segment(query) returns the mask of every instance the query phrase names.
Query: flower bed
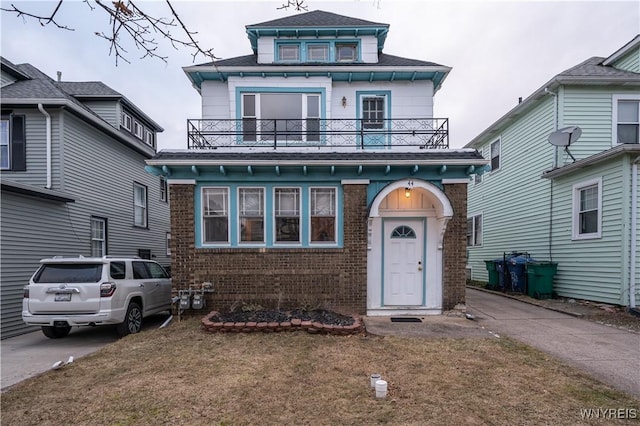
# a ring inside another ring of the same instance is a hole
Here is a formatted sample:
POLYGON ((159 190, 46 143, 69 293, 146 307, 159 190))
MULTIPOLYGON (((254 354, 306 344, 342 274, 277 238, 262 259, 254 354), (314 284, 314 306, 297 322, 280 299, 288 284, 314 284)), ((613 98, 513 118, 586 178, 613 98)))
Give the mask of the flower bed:
POLYGON ((281 311, 259 310, 261 311, 239 312, 222 314, 216 311, 212 311, 202 319, 202 328, 209 332, 276 332, 304 330, 310 333, 323 333, 339 335, 357 334, 365 328, 359 316, 347 316, 324 310, 305 311, 295 310, 287 312, 281 311))

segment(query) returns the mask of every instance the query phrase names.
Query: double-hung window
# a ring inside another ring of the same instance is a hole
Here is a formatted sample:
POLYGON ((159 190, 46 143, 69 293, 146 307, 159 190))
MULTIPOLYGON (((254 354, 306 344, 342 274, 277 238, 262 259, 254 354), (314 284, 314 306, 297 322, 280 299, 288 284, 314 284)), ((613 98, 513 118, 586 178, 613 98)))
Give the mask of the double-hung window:
POLYGON ((148 129, 145 128, 144 131, 144 139, 145 143, 152 147, 155 147, 155 142, 154 133, 148 129))
POLYGON ((228 188, 204 188, 202 193, 203 213, 203 243, 229 243, 229 192, 228 188))
POLYGON ((167 181, 165 177, 161 176, 160 179, 160 201, 167 202, 168 198, 168 186, 167 181))
POLYGON ((101 257, 106 255, 106 219, 101 218, 97 217, 91 217, 90 227, 91 233, 91 255, 97 257, 101 257))
POLYGON ((639 135, 640 121, 640 100, 629 100, 621 99, 617 101, 617 138, 616 142, 619 144, 636 144, 640 143, 639 135))
POLYGON ((133 132, 139 139, 143 139, 143 135, 144 127, 138 121, 134 121, 133 130, 133 132))
POLYGON ((482 231, 483 219, 481 213, 467 218, 467 247, 482 246, 482 231))
POLYGON ((274 188, 274 209, 275 243, 300 243, 300 188, 274 188))
POLYGON ((138 183, 134 183, 134 226, 141 227, 147 227, 147 220, 148 216, 147 207, 147 187, 138 183))
POLYGON ((8 117, 3 117, 0 121, 0 169, 5 170, 10 168, 10 126, 9 124, 10 122, 8 117))
POLYGON ((310 243, 317 243, 336 242, 336 192, 335 188, 310 188, 310 243))
POLYGON ((490 144, 491 166, 491 171, 496 171, 500 169, 501 165, 501 140, 499 139, 490 144))
POLYGON ((121 125, 130 132, 133 131, 132 123, 133 123, 132 117, 128 114, 124 112, 122 112, 121 117, 121 125))
POLYGON ((240 243, 264 243, 265 239, 264 232, 264 224, 265 220, 264 213, 264 188, 240 188, 238 192, 240 232, 240 243))
POLYGON ((602 207, 602 179, 599 178, 573 185, 573 239, 589 239, 601 237, 602 207))

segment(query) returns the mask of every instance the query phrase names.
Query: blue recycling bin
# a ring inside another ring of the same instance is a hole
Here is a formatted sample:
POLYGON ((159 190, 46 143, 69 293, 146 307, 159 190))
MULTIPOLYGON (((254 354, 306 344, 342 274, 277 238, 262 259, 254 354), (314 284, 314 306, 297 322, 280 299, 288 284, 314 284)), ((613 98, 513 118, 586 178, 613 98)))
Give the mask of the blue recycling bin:
POLYGON ((513 292, 522 293, 526 293, 527 284, 526 280, 527 278, 526 271, 527 263, 533 260, 528 255, 519 255, 510 257, 507 261, 507 269, 510 280, 510 286, 508 289, 513 292))

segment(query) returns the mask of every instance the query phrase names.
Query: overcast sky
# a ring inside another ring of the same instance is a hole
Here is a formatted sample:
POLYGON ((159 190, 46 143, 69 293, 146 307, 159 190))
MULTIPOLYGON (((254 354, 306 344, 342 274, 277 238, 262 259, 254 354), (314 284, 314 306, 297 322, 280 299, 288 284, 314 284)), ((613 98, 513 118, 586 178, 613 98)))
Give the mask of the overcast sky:
MULTIPOLYGON (((640 32, 640 2, 516 1, 439 1, 346 0, 329 2, 306 0, 309 11, 320 10, 391 25, 383 52, 394 55, 439 63, 453 68, 435 97, 434 117, 448 117, 450 121, 450 148, 460 148, 516 105, 519 97, 525 98, 557 74, 593 56, 609 56, 640 32)), ((114 56, 110 56, 107 42, 95 36, 95 32, 109 31, 108 16, 97 9, 92 12, 84 2, 66 0, 58 15, 58 22, 76 31, 60 30, 51 25, 43 27, 37 23, 5 12, 1 14, 1 55, 14 63, 30 63, 54 79, 60 70, 64 81, 101 81, 127 97, 165 129, 158 139, 158 149, 186 149, 186 119, 200 117, 200 97, 190 84, 181 67, 194 64, 190 52, 173 48, 160 39, 160 52, 169 56, 167 64, 157 59, 138 59, 142 54, 129 44, 128 64, 122 61, 116 66, 114 56)), ((174 1, 174 7, 187 26, 199 33, 196 37, 204 47, 213 47, 215 55, 222 59, 251 54, 244 26, 292 15, 300 12, 277 10, 283 1, 174 1)), ((58 2, 11 1, 1 0, 3 8, 15 4, 33 12, 49 13, 58 2)), ((168 10, 164 1, 138 1, 148 13, 168 17, 168 10)), ((208 62, 204 57, 198 57, 195 63, 208 62)))

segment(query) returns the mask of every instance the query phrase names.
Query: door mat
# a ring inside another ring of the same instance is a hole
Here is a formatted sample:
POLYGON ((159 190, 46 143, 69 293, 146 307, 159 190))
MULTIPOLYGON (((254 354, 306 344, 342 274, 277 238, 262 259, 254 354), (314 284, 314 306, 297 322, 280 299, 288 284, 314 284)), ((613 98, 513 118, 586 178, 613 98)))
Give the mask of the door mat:
POLYGON ((423 321, 419 318, 411 317, 392 317, 390 318, 391 322, 421 322, 423 321))

